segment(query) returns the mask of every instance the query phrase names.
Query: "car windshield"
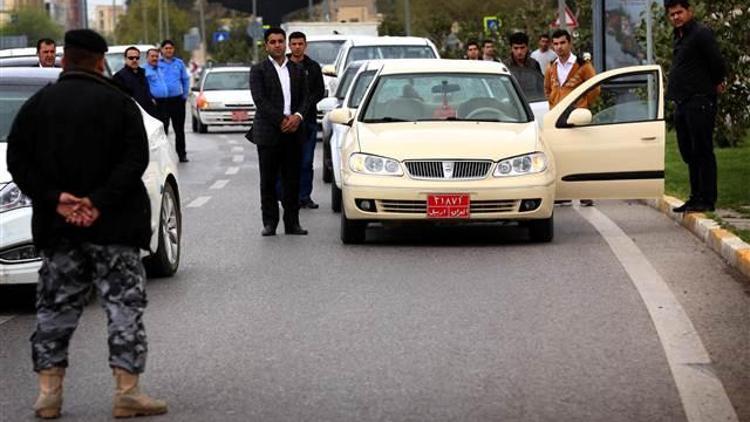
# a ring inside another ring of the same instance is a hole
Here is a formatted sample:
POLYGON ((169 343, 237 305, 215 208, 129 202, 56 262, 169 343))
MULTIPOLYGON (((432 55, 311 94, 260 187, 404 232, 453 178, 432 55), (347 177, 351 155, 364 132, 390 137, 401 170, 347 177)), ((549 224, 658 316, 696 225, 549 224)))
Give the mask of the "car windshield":
POLYGON ((339 84, 336 91, 336 97, 340 99, 344 98, 356 74, 359 69, 359 66, 349 66, 346 70, 342 76, 339 84))
POLYGON ((382 45, 380 46, 364 46, 352 47, 349 52, 345 65, 348 65, 350 62, 359 60, 390 59, 423 58, 436 58, 434 51, 428 45, 382 45))
POLYGON ((305 53, 312 59, 319 63, 322 66, 333 64, 341 46, 346 40, 330 40, 328 41, 308 41, 305 53))
POLYGON ((546 101, 544 90, 544 76, 539 72, 533 69, 516 66, 510 69, 512 74, 515 77, 522 91, 529 102, 533 102, 546 101))
POLYGON ((16 115, 23 104, 37 91, 42 87, 36 85, 0 85, 0 142, 6 142, 7 138, 16 115))
POLYGON ((530 116, 509 75, 469 73, 421 73, 419 74, 401 74, 381 76, 364 106, 361 120, 367 123, 446 120, 481 121, 516 123, 532 121, 530 116))
POLYGON ((106 60, 109 66, 110 70, 114 73, 118 72, 120 70, 124 67, 125 58, 123 53, 107 53, 106 56, 106 60))
POLYGON ((212 72, 207 74, 203 86, 203 91, 220 90, 249 90, 249 71, 238 71, 236 72, 212 72))
POLYGON ((358 108, 367 89, 373 79, 376 72, 373 70, 369 70, 361 73, 354 83, 354 86, 347 105, 348 108, 358 108))

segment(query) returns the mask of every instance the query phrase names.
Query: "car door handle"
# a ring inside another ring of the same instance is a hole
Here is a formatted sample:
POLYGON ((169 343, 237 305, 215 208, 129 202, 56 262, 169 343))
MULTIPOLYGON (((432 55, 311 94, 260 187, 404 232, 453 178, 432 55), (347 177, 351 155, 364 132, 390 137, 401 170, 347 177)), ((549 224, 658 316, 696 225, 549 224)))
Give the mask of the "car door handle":
POLYGON ((652 141, 657 139, 657 137, 655 136, 652 136, 648 137, 642 137, 641 140, 644 141, 652 141))

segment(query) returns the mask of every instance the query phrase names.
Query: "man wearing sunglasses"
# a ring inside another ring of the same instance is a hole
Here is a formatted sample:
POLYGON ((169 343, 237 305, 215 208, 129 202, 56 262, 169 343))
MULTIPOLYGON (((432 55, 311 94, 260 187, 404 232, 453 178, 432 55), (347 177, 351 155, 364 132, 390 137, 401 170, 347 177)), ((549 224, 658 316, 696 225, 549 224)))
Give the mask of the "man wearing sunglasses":
POLYGON ((113 76, 114 81, 118 83, 124 91, 126 91, 147 112, 152 116, 158 118, 156 102, 151 94, 148 82, 146 78, 145 71, 140 65, 141 53, 136 47, 130 47, 124 51, 125 61, 125 66, 113 76))

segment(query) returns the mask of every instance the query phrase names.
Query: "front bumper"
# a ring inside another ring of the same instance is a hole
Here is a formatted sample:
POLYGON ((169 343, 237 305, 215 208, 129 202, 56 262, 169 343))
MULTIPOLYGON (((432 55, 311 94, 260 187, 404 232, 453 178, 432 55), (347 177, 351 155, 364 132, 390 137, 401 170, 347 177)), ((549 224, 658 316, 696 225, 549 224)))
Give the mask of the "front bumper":
POLYGON ((367 176, 349 173, 344 176, 342 187, 342 203, 347 219, 376 221, 391 220, 434 220, 427 217, 427 196, 433 194, 469 193, 470 197, 470 217, 461 221, 523 220, 546 219, 552 215, 555 195, 555 181, 550 171, 541 174, 508 178, 504 179, 492 177, 480 180, 468 181, 437 181, 415 180, 408 177, 367 176), (542 200, 537 207, 529 211, 521 210, 522 200, 542 200), (366 212, 358 203, 363 199, 374 200, 375 210, 366 212))
POLYGON ((244 108, 240 109, 206 109, 198 111, 198 117, 201 123, 208 126, 220 125, 229 126, 243 126, 252 125, 252 121, 255 115, 256 110, 253 108, 244 108), (236 116, 237 112, 246 114, 241 119, 237 119, 236 116))
POLYGON ((32 284, 38 281, 38 272, 42 262, 38 255, 21 259, 8 259, 8 252, 20 248, 32 246, 31 221, 32 212, 30 207, 25 207, 2 213, 0 230, 3 234, 0 238, 0 285, 7 284, 32 284))

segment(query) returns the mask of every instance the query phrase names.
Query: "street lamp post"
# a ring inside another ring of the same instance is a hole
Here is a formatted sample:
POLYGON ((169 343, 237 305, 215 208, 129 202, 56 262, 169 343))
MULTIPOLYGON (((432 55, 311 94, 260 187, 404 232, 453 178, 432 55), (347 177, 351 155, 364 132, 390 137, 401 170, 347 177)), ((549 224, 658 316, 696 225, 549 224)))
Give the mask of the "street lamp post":
POLYGON ((558 10, 559 28, 565 30, 567 29, 566 16, 565 10, 566 8, 565 0, 558 0, 558 10))
MULTIPOLYGON (((260 41, 254 38, 253 39, 253 59, 256 64, 259 60, 258 59, 258 41, 260 41)), ((252 3, 252 14, 253 18, 257 23, 257 0, 253 0, 252 3)))
POLYGON ((404 9, 405 23, 405 31, 407 36, 411 36, 411 28, 410 7, 410 0, 405 0, 404 4, 405 10, 404 9))

